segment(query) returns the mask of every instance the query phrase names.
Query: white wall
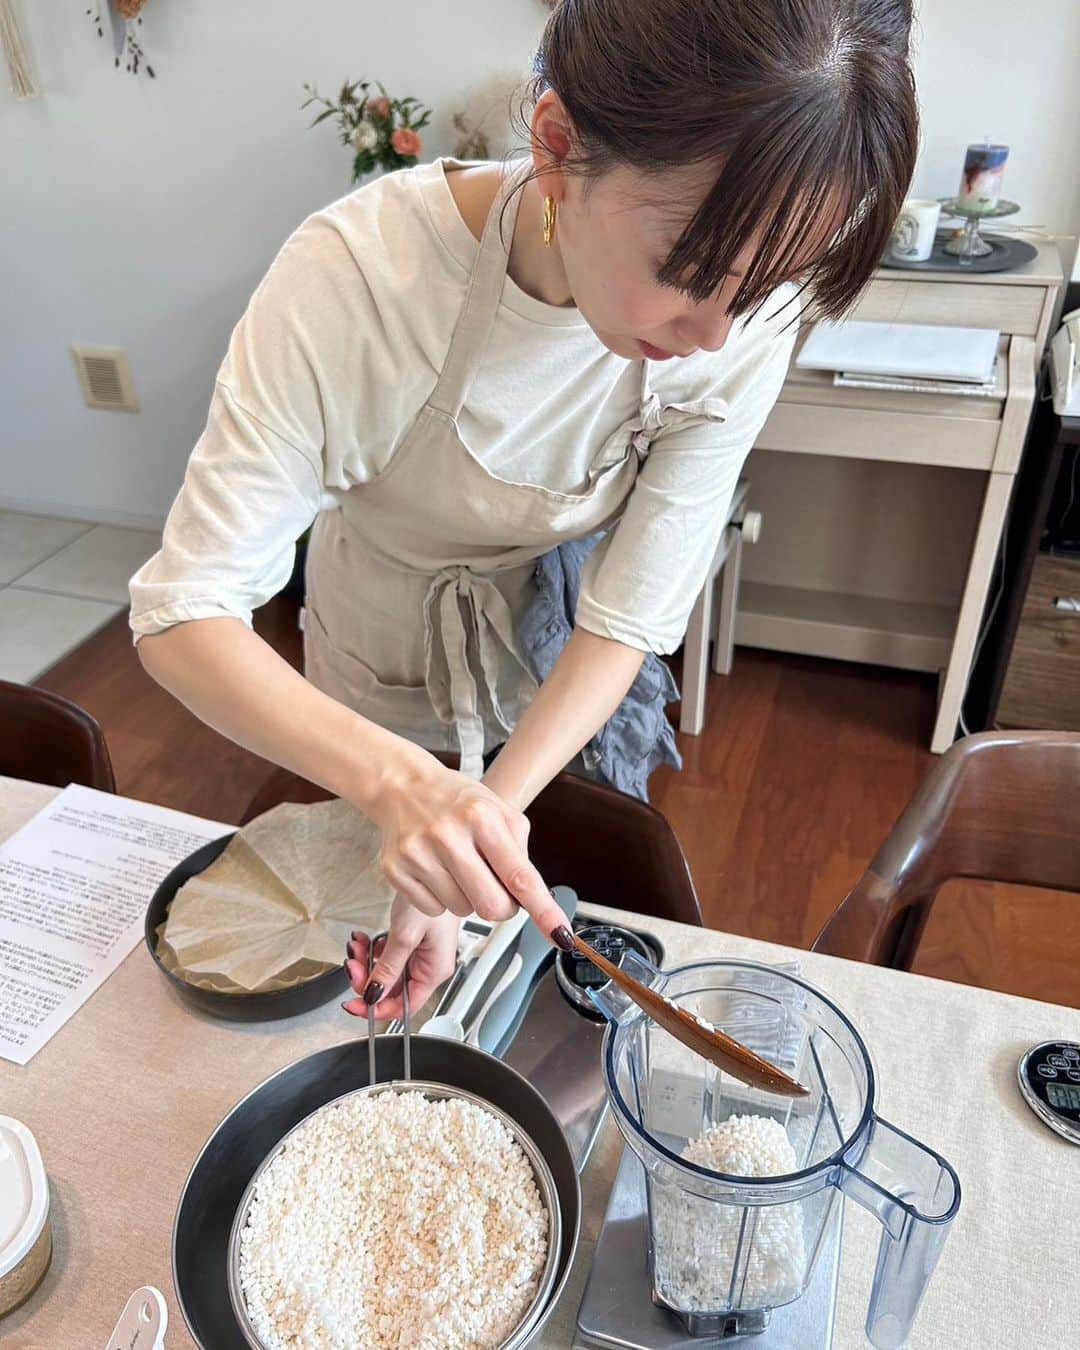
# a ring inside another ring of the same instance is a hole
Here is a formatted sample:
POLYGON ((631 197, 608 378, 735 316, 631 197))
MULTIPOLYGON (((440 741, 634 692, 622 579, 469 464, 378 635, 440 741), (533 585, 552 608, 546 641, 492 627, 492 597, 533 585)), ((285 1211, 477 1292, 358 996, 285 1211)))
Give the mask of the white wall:
MULTIPOLYGON (((204 418, 210 385, 232 325, 279 244, 305 215, 348 189, 348 159, 329 127, 306 131, 308 114, 297 111, 305 79, 332 91, 345 77, 378 76, 397 94, 414 93, 439 111, 427 148, 441 154, 453 143, 448 118, 478 82, 527 68, 547 10, 538 0, 462 0, 392 5, 365 0, 263 0, 249 6, 201 0, 150 0, 142 34, 157 80, 119 74, 85 17, 83 0, 22 0, 22 13, 44 95, 31 103, 15 103, 0 69, 0 152, 6 201, 0 216, 0 501, 102 519, 151 521, 164 515, 204 418), (143 412, 138 416, 84 408, 67 346, 73 340, 128 348, 143 412)), ((1014 147, 1005 183, 1025 207, 1021 219, 1073 234, 1080 223, 1080 122, 1075 113, 1075 61, 1080 49, 1080 3, 1070 0, 1018 7, 1014 0, 924 0, 918 66, 927 142, 915 187, 939 195, 955 189, 965 143, 988 133, 1014 147)))
POLYGON ((136 78, 113 69, 111 52, 85 19, 85 0, 22 0, 21 9, 43 95, 35 101, 15 103, 0 63, 0 148, 5 200, 0 216, 0 499, 104 519, 160 519, 177 489, 191 445, 202 429, 212 381, 233 324, 283 239, 307 214, 349 190, 349 158, 329 126, 307 130, 313 111, 299 112, 305 80, 333 93, 345 78, 378 77, 396 95, 415 94, 439 112, 428 147, 441 154, 454 142, 448 119, 474 84, 502 71, 526 73, 547 11, 538 0, 466 0, 390 5, 369 0, 258 0, 257 5, 200 0, 149 0, 142 42, 158 78, 136 78), (142 414, 93 411, 83 405, 68 347, 72 340, 128 348, 142 414))
POLYGON ((1002 222, 1045 226, 1052 234, 1074 236, 1064 248, 1066 271, 1073 265, 1076 235, 1080 227, 1080 121, 1074 106, 1080 59, 1080 3, 1076 0, 1042 0, 1028 4, 1005 0, 915 0, 920 12, 916 32, 914 68, 923 114, 923 143, 913 186, 914 195, 941 196, 954 193, 959 185, 965 145, 987 138, 1010 145, 1003 195, 1021 204, 1022 212, 1002 222))

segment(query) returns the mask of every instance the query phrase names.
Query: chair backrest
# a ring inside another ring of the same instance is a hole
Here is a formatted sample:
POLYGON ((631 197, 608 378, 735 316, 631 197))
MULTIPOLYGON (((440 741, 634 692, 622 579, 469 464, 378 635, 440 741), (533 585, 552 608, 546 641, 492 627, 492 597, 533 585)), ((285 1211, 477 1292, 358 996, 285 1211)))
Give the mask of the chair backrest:
POLYGON ((310 804, 333 799, 334 794, 302 777, 284 769, 278 768, 271 772, 252 798, 241 817, 240 824, 245 825, 279 804, 286 803, 310 804))
POLYGON ((931 769, 861 878, 818 935, 813 950, 909 970, 936 895, 943 883, 955 878, 970 878, 1080 892, 1080 734, 1057 732, 993 732, 970 736, 955 743, 931 769))
POLYGON ((63 697, 37 688, 0 680, 0 775, 34 781, 60 787, 75 783, 115 793, 114 773, 104 737, 99 725, 88 712, 63 697))
POLYGON ((529 855, 549 885, 568 884, 586 904, 601 905, 698 926, 702 924, 700 905, 685 856, 671 824, 656 808, 611 787, 565 771, 556 776, 527 809, 531 827, 529 855))
MULTIPOLYGON (((527 811, 531 824, 528 853, 549 885, 565 884, 574 889, 585 903, 632 910, 646 915, 697 925, 702 923, 700 907, 685 855, 670 824, 658 810, 617 790, 570 773, 561 773, 541 792, 527 811)), ((252 800, 243 816, 243 824, 283 801, 310 802, 329 799, 330 793, 281 769, 272 774, 252 800)))

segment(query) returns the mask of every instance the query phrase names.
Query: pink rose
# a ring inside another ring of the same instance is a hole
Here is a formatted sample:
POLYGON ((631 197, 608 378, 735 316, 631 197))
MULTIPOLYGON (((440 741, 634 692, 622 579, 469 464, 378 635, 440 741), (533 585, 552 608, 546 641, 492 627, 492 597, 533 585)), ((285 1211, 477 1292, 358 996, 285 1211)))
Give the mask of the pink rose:
POLYGON ((414 157, 419 155, 422 149, 422 140, 419 134, 411 128, 401 127, 394 131, 391 137, 391 145, 395 152, 402 157, 414 157))
POLYGON ((370 115, 386 119, 390 114, 391 110, 391 103, 389 98, 384 96, 381 96, 367 100, 365 110, 370 115))

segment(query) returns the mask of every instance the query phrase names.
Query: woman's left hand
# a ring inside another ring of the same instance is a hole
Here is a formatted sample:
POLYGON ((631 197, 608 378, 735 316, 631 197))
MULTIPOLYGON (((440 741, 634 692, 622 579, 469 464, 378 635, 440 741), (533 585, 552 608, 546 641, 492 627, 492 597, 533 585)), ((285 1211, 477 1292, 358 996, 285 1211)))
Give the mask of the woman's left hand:
POLYGON ((354 990, 360 996, 341 1005, 352 1015, 367 1017, 368 1004, 363 995, 369 992, 379 1020, 399 1018, 404 1014, 400 974, 408 964, 410 1010, 414 1013, 426 1004, 436 988, 451 976, 456 963, 459 917, 449 912, 433 917, 422 914, 399 895, 393 904, 387 941, 377 956, 376 968, 370 972, 369 937, 358 932, 348 944, 347 972, 354 990))

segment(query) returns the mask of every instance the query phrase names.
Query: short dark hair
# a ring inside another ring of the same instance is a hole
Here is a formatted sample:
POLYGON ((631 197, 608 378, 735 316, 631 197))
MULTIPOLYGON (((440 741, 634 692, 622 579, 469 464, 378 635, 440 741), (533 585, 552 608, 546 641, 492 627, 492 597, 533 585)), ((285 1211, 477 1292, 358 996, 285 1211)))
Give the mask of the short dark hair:
POLYGON ((918 110, 909 59, 911 0, 560 0, 548 20, 535 62, 534 95, 551 87, 563 101, 577 136, 567 167, 594 177, 619 163, 647 173, 684 166, 718 164, 715 181, 669 253, 658 276, 700 301, 715 293, 753 237, 759 236, 756 251, 730 305, 733 315, 754 312, 779 284, 799 269, 819 315, 838 317, 849 308, 881 260, 913 174, 918 140, 918 110), (804 271, 797 267, 807 239, 818 236, 825 248, 804 271), (822 228, 839 213, 846 223, 827 241, 822 228))

